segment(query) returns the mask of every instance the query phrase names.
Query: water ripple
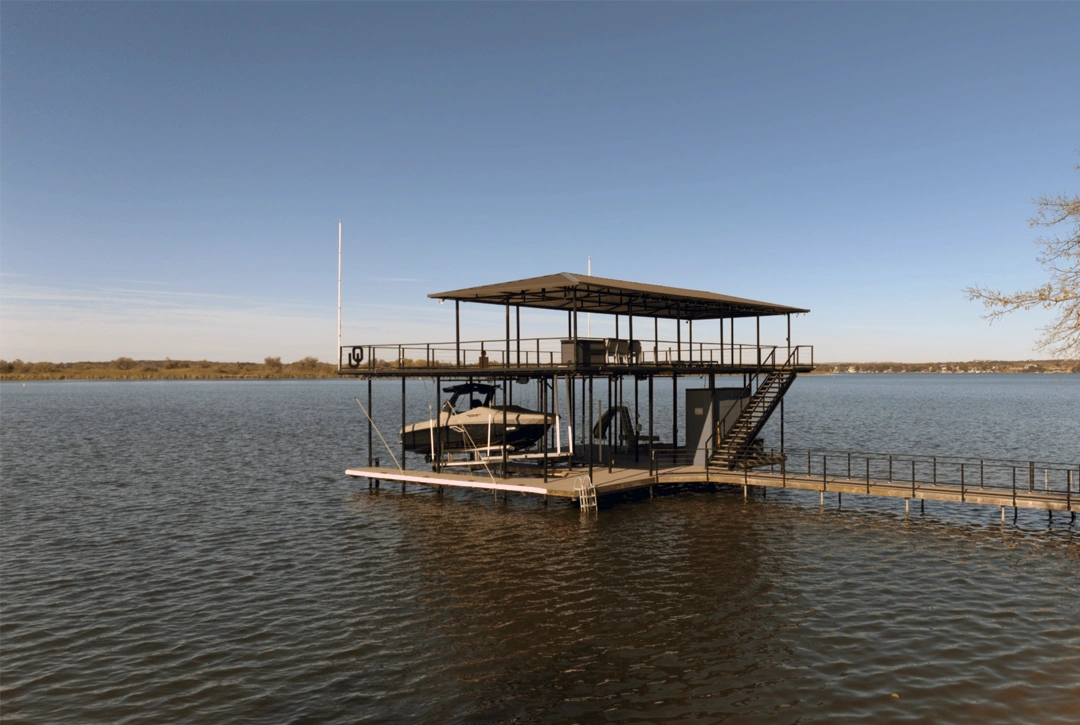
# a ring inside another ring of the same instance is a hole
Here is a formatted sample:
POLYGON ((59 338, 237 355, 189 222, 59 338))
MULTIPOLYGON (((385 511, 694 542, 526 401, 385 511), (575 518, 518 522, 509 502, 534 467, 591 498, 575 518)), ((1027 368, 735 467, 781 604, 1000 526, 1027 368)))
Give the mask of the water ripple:
MULTIPOLYGON (((3 386, 0 630, 2 719, 12 722, 655 722, 1074 722, 1080 719, 1080 550, 1075 527, 1022 511, 1018 526, 999 526, 997 509, 936 504, 906 520, 897 502, 850 499, 820 507, 816 494, 783 490, 743 499, 741 490, 721 488, 607 502, 597 519, 583 519, 569 506, 469 492, 366 490, 339 473, 366 456, 348 382, 146 383, 3 386)), ((825 393, 852 401, 859 392, 811 380, 803 398, 791 395, 795 421, 819 404, 836 429, 825 393)), ((980 401, 966 384, 955 390, 933 387, 934 400, 954 398, 993 424, 993 389, 980 401)), ((887 448, 898 424, 857 416, 867 447, 887 448)), ((861 404, 871 407, 882 392, 866 382, 861 404)), ((1042 445, 1053 447, 1057 429, 1053 422, 1042 445)))

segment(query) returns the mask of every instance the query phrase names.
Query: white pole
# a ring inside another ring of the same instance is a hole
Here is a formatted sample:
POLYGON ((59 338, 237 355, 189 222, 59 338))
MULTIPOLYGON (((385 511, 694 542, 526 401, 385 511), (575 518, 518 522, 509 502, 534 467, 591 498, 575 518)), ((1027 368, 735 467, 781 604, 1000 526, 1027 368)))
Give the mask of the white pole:
POLYGON ((339 219, 338 250, 338 284, 337 291, 338 295, 337 316, 337 357, 339 370, 341 363, 342 328, 341 323, 341 282, 342 238, 342 223, 339 219))

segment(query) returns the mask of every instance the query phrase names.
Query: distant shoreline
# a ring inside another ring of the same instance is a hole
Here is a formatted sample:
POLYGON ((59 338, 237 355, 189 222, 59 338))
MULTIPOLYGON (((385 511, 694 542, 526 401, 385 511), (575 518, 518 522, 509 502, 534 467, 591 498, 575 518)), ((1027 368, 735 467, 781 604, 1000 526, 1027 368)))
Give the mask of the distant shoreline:
MULTIPOLYGON (((336 366, 310 357, 291 363, 282 363, 279 358, 267 358, 263 363, 247 362, 177 361, 139 361, 124 357, 108 362, 85 362, 65 363, 9 361, 0 360, 0 382, 52 381, 173 380, 281 380, 338 379, 336 366)), ((1057 374, 1080 373, 1080 360, 1028 360, 1024 361, 992 361, 905 363, 818 363, 812 375, 868 374, 1017 374, 1057 374)))
POLYGON ((135 360, 124 356, 108 362, 79 362, 67 363, 8 361, 0 360, 0 381, 119 380, 261 380, 331 379, 338 377, 335 366, 309 357, 290 363, 282 363, 280 358, 266 358, 263 363, 247 362, 227 362, 176 360, 135 360))
POLYGON ((862 363, 845 362, 829 363, 817 363, 813 374, 913 374, 925 373, 968 374, 1047 374, 1080 373, 1080 360, 1037 360, 1015 361, 992 361, 980 360, 967 362, 943 362, 909 363, 886 362, 862 363))

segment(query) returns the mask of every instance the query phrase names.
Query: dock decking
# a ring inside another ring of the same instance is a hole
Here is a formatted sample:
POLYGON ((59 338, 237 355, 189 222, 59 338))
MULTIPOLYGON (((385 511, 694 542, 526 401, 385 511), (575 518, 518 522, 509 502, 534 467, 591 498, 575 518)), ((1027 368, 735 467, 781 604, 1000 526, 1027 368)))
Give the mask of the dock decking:
MULTIPOLYGON (((1030 480, 1019 486, 982 485, 942 481, 936 482, 887 480, 842 476, 794 474, 778 470, 733 471, 694 465, 676 465, 649 470, 647 462, 637 464, 622 462, 616 466, 594 466, 592 481, 598 496, 658 486, 693 483, 709 483, 795 489, 826 493, 863 495, 1010 507, 1075 512, 1080 506, 1079 476, 1073 471, 1063 469, 1067 474, 1062 484, 1030 485, 1030 480)), ((579 494, 574 485, 589 474, 588 467, 577 465, 545 480, 540 476, 517 476, 503 479, 496 474, 466 475, 453 473, 366 467, 346 470, 349 477, 369 479, 369 483, 380 481, 396 482, 437 487, 453 487, 510 492, 577 501, 579 494)))

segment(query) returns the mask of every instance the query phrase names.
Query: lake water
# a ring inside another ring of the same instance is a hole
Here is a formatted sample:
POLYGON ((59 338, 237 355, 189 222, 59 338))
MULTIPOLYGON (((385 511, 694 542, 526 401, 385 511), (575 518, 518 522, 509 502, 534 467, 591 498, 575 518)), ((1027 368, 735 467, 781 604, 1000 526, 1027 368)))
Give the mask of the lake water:
MULTIPOLYGON (((1072 723, 1080 721, 1080 523, 1027 510, 1002 527, 997 508, 928 503, 925 514, 904 518, 902 500, 849 498, 820 507, 817 494, 776 490, 744 500, 740 489, 601 501, 599 517, 583 519, 573 506, 513 497, 505 504, 489 494, 386 488, 374 491, 343 476, 344 468, 366 462, 366 426, 353 397, 367 390, 355 381, 6 383, 0 386, 0 714, 10 723, 311 722, 803 723, 807 722, 1072 723)), ((786 399, 788 446, 1080 461, 1080 379, 1076 376, 854 376, 800 377, 786 399)), ((400 384, 376 385, 377 417, 396 441, 400 384)), ((425 417, 435 397, 432 383, 410 385, 409 418, 425 417)))

